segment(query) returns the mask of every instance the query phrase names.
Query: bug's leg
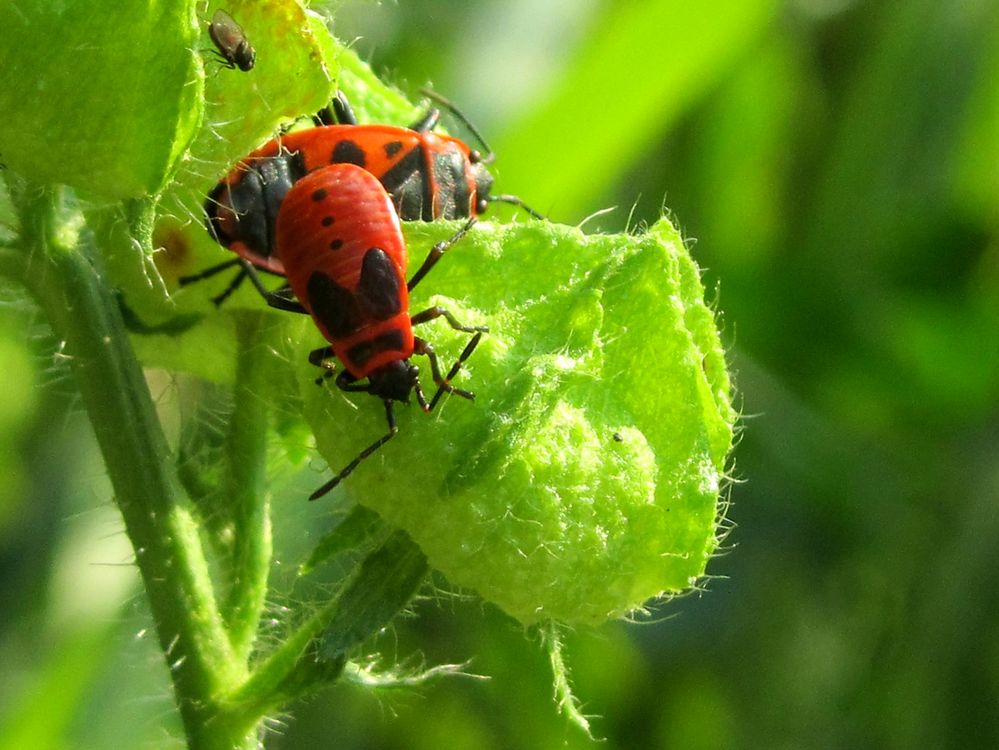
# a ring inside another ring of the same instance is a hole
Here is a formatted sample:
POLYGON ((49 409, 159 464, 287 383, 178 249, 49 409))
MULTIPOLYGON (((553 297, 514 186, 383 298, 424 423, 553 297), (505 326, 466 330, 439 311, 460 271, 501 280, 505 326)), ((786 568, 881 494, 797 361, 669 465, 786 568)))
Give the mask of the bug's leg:
MULTIPOLYGON (((395 436, 398 431, 391 400, 384 399, 387 421, 389 429, 388 433, 383 436, 366 448, 334 477, 310 495, 309 500, 316 500, 334 489, 339 483, 356 469, 359 464, 395 436)), ((338 385, 340 379, 338 376, 338 385)))
POLYGON ((232 70, 236 68, 235 63, 227 58, 224 54, 213 48, 204 50, 214 55, 221 68, 226 68, 232 70))
MULTIPOLYGON (((346 392, 370 392, 370 384, 359 384, 355 381, 359 380, 345 369, 338 376, 335 382, 338 388, 346 392)), ((332 357, 332 350, 330 347, 330 354, 332 357)))
POLYGON ((269 306, 280 310, 302 314, 308 314, 308 311, 292 296, 290 288, 286 285, 273 292, 269 291, 259 283, 259 279, 251 275, 250 278, 256 281, 256 287, 266 301, 269 306))
POLYGON ((271 298, 277 296, 287 301, 293 302, 298 307, 282 307, 278 309, 285 309, 296 312, 305 312, 302 307, 290 297, 290 287, 286 284, 273 292, 267 289, 260 280, 260 271, 274 275, 281 276, 281 274, 265 269, 258 269, 244 259, 239 259, 239 263, 242 267, 240 274, 236 277, 227 289, 212 299, 216 306, 220 306, 239 286, 245 279, 249 279, 256 291, 271 305, 271 298))
POLYGON ((214 276, 222 272, 238 266, 242 266, 230 283, 221 293, 211 299, 217 308, 234 292, 236 291, 248 275, 247 264, 242 258, 234 258, 212 266, 196 274, 181 277, 177 280, 180 286, 185 286, 214 276))
POLYGON ((233 268, 241 263, 241 258, 235 257, 231 259, 207 268, 198 273, 181 277, 177 280, 180 286, 185 286, 189 284, 209 278, 229 269, 233 268))
MULTIPOLYGON (((234 259, 212 266, 196 274, 182 277, 178 279, 178 283, 183 286, 206 279, 237 266, 241 267, 228 286, 219 294, 212 298, 212 302, 217 306, 221 306, 241 285, 248 277, 257 291, 267 300, 273 293, 266 289, 260 280, 258 271, 251 263, 241 258, 234 259)), ((270 273, 274 272, 264 271, 270 273)))
POLYGON ((431 410, 431 406, 427 401, 421 385, 418 379, 413 384, 413 391, 419 406, 423 412, 427 413, 431 410))
POLYGON ((423 133, 430 131, 438 124, 441 112, 436 108, 431 107, 425 114, 408 127, 408 129, 423 133))
POLYGON ((445 308, 436 305, 411 316, 411 324, 414 326, 422 324, 440 317, 444 317, 452 328, 456 330, 468 333, 484 333, 489 331, 488 326, 467 326, 462 324, 445 308))
POLYGON ((310 364, 325 370, 332 369, 327 362, 334 357, 333 351, 331 346, 325 346, 314 350, 310 352, 308 357, 310 364))
MULTIPOLYGON (((326 346, 311 351, 308 358, 310 363, 323 371, 323 374, 315 379, 316 385, 321 385, 335 374, 335 356, 331 346, 326 346)), ((345 371, 339 374, 342 376, 348 373, 345 371)), ((344 388, 338 382, 338 387, 344 388)))
POLYGON ((416 286, 433 267, 448 249, 460 240, 472 227, 477 220, 473 217, 468 220, 456 233, 449 238, 434 245, 431 249, 423 263, 407 284, 408 290, 413 290, 416 286))
MULTIPOLYGON (((238 272, 227 287, 219 294, 210 299, 216 307, 220 307, 242 284, 246 278, 255 279, 253 272, 244 267, 238 272)), ((259 284, 259 279, 256 279, 257 283, 259 284)))
POLYGON ((358 121, 346 97, 342 91, 338 90, 329 104, 312 117, 313 123, 318 126, 324 126, 341 124, 346 125, 357 125, 358 121))
POLYGON ((458 373, 462 365, 469 357, 477 346, 483 333, 479 331, 469 340, 461 354, 445 376, 441 373, 438 359, 435 352, 429 342, 419 338, 414 339, 414 353, 426 355, 430 361, 432 376, 438 388, 425 411, 430 411, 434 408, 444 393, 450 393, 473 401, 476 395, 469 391, 452 386, 450 382, 458 373))

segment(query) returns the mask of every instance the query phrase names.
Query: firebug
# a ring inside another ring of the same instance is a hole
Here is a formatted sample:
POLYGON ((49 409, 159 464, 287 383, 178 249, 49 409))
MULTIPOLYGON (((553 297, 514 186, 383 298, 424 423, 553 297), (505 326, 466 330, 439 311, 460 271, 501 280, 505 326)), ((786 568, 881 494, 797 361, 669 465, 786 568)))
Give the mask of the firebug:
POLYGON ((461 325, 448 310, 436 305, 412 315, 409 309, 409 293, 449 248, 464 235, 475 221, 472 217, 454 236, 434 246, 417 272, 407 281, 408 255, 397 212, 389 194, 372 173, 354 164, 342 163, 317 168, 295 182, 286 193, 274 228, 275 248, 297 302, 274 292, 268 299, 274 307, 310 314, 329 345, 311 352, 310 361, 332 373, 334 357, 344 367, 335 378, 336 385, 346 392, 366 392, 383 400, 389 430, 311 496, 312 500, 330 491, 365 459, 398 433, 393 402, 408 402, 411 392, 425 413, 432 410, 445 392, 473 400, 474 394, 449 384, 476 347, 486 327, 461 325), (443 375, 432 344, 414 335, 412 327, 443 317, 453 329, 474 334, 448 373, 443 375), (421 387, 418 368, 409 361, 414 354, 427 356, 437 391, 428 402, 421 387))
MULTIPOLYGON (((314 170, 333 164, 348 163, 364 168, 379 180, 391 198, 399 218, 406 221, 467 218, 481 215, 491 201, 518 204, 535 218, 544 218, 513 195, 490 195, 493 180, 487 168, 495 156, 490 152, 485 157, 457 138, 433 133, 441 112, 434 107, 409 127, 387 125, 359 125, 343 94, 338 94, 330 108, 317 115, 318 127, 285 134, 266 143, 243 159, 210 193, 205 204, 208 231, 220 243, 240 257, 180 280, 183 285, 240 264, 242 271, 215 301, 218 305, 249 275, 258 288, 262 288, 252 271, 254 267, 272 273, 282 274, 281 260, 274 254, 274 231, 283 200, 293 184, 314 170)), ((452 111, 482 141, 476 130, 453 105, 434 94, 435 98, 452 111)))

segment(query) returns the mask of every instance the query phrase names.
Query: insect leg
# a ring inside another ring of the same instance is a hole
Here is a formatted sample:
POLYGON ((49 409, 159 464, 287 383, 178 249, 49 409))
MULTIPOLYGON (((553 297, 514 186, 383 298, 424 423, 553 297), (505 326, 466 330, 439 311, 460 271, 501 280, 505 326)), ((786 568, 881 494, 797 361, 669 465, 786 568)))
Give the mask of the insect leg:
POLYGON ((409 126, 409 130, 425 133, 430 131, 438 124, 441 112, 436 108, 430 108, 424 115, 409 126))
POLYGON ((414 353, 426 355, 430 361, 432 376, 438 387, 437 391, 428 406, 427 411, 431 411, 436 405, 444 393, 451 393, 473 401, 476 395, 469 391, 452 386, 450 382, 458 373, 462 365, 469 357, 477 346, 482 336, 482 332, 476 332, 445 376, 441 374, 438 358, 431 345, 423 339, 416 338, 414 342, 414 353))
POLYGON ((238 256, 231 259, 207 268, 198 273, 178 278, 178 283, 182 286, 212 277, 239 264, 243 261, 238 256))
POLYGON ((419 269, 408 282, 407 287, 410 292, 433 267, 446 251, 463 237, 472 227, 477 222, 474 217, 468 220, 456 233, 446 240, 439 242, 432 247, 428 255, 419 269))
MULTIPOLYGON (((257 291, 267 300, 275 293, 268 290, 260 280, 258 271, 251 263, 241 258, 234 259, 212 266, 196 274, 185 276, 178 279, 180 285, 185 286, 211 277, 237 266, 242 266, 228 286, 219 294, 212 298, 212 302, 217 306, 221 306, 241 285, 248 277, 257 291)), ((259 269, 269 273, 275 273, 266 269, 259 269)))
POLYGON ((334 477, 323 485, 310 495, 309 500, 316 500, 331 491, 345 478, 355 470, 360 463, 380 448, 396 435, 398 431, 391 400, 384 400, 389 432, 366 448, 334 477))
POLYGON ((257 289, 264 298, 269 306, 280 310, 302 314, 308 314, 308 311, 296 300, 290 296, 290 287, 284 286, 273 292, 266 289, 254 275, 250 275, 251 280, 255 280, 257 289))
MULTIPOLYGON (((335 374, 335 356, 331 346, 326 346, 310 351, 308 359, 311 364, 323 370, 323 374, 315 379, 316 385, 321 385, 335 374)), ((344 389, 342 385, 338 382, 338 387, 344 389)), ((343 371, 340 376, 344 375, 347 371, 343 371)))
POLYGON ((313 123, 317 126, 340 125, 358 125, 358 121, 346 97, 342 91, 338 90, 329 104, 312 117, 313 123))
POLYGON ((411 323, 413 326, 422 324, 440 317, 444 317, 453 329, 468 333, 485 332, 489 330, 487 326, 467 326, 460 323, 447 309, 440 306, 433 306, 416 314, 411 316, 411 323))

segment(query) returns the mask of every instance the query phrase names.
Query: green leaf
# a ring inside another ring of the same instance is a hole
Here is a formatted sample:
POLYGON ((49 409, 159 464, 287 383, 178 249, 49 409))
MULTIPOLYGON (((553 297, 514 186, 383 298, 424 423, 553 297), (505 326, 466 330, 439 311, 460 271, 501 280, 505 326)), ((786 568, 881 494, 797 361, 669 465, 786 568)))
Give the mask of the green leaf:
POLYGON ((376 513, 362 506, 355 506, 333 530, 322 537, 307 561, 300 566, 299 575, 306 575, 312 572, 318 565, 338 555, 358 548, 369 541, 383 525, 376 513))
POLYGON ((203 81, 198 60, 190 51, 197 45, 198 31, 192 2, 148 2, 112 0, 78 0, 64 3, 6 3, 0 6, 0 58, 3 62, 4 84, 0 89, 2 160, 13 170, 30 177, 36 183, 64 183, 111 199, 153 194, 165 184, 201 122, 203 81))
POLYGON ((328 661, 334 661, 342 658, 352 649, 387 625, 412 599, 428 572, 426 559, 420 550, 405 533, 397 531, 365 559, 349 586, 339 597, 336 612, 326 627, 320 648, 321 659, 328 661))
MULTIPOLYGON (((199 19, 199 35, 193 46, 198 60, 203 56, 204 118, 175 177, 160 196, 157 220, 152 230, 151 256, 145 256, 115 236, 123 234, 115 208, 87 212, 95 231, 111 237, 106 264, 114 285, 123 290, 123 304, 130 316, 130 330, 137 333, 156 333, 137 346, 144 362, 192 372, 215 380, 232 381, 231 358, 222 354, 235 348, 232 323, 217 315, 208 298, 232 279, 230 274, 190 287, 178 288, 178 278, 235 257, 212 240, 205 229, 203 204, 209 191, 232 167, 234 162, 275 135, 282 126, 327 104, 335 87, 338 49, 321 19, 307 11, 295 0, 277 0, 267 3, 233 2, 224 6, 242 27, 256 52, 256 66, 249 72, 225 69, 213 57, 207 31, 208 10, 199 19)), ((261 310, 260 299, 250 288, 230 301, 227 310, 243 307, 261 310)))
POLYGON ((982 25, 991 31, 983 44, 983 60, 977 72, 976 83, 970 96, 960 136, 955 169, 955 180, 960 199, 959 207, 965 211, 981 216, 985 222, 995 215, 995 197, 999 192, 999 170, 994 169, 999 160, 999 25, 993 22, 982 25))
MULTIPOLYGON (((643 236, 587 236, 578 230, 538 221, 518 228, 481 224, 442 261, 412 301, 414 312, 431 302, 423 294, 435 291, 463 322, 492 326, 457 383, 479 393, 476 404, 448 398, 431 418, 399 407, 400 435, 361 466, 345 485, 354 498, 411 535, 432 564, 457 584, 472 588, 525 623, 554 619, 570 622, 598 622, 639 608, 651 597, 688 588, 701 574, 716 545, 719 495, 734 422, 725 363, 711 311, 705 306, 698 272, 675 230, 665 220, 643 236)), ((274 313, 285 319, 283 341, 273 349, 287 373, 282 393, 297 379, 321 452, 337 470, 385 432, 383 410, 370 399, 317 389, 306 353, 324 343, 310 319, 274 313)), ((173 294, 174 316, 201 309, 206 324, 164 335, 139 337, 143 361, 228 380, 229 314, 214 314, 207 297, 219 289, 200 285, 173 294)), ((159 266, 180 275, 232 257, 214 245, 197 222, 183 222, 180 208, 159 223, 154 240, 174 249, 159 266)), ((345 86, 363 117, 404 123, 413 110, 398 94, 381 85, 350 52, 341 52, 345 86)), ((411 255, 418 260, 431 243, 451 235, 456 226, 414 224, 405 227, 411 255)), ((439 323, 423 328, 447 366, 469 340, 439 323)), ((172 190, 193 217, 212 180, 199 190, 172 190)), ((263 305, 249 288, 227 302, 227 311, 263 305)), ((248 74, 220 71, 235 83, 256 72, 248 74)), ((256 45, 256 27, 240 16, 256 45)), ((263 71, 267 55, 258 49, 258 65, 263 71)))
MULTIPOLYGON (((399 406, 400 433, 345 481, 346 492, 410 534, 434 566, 456 584, 471 588, 526 624, 548 619, 595 623, 630 612, 661 593, 685 590, 700 576, 716 544, 720 492, 734 419, 724 359, 711 311, 704 305, 698 272, 675 230, 664 220, 642 236, 586 236, 578 230, 541 222, 503 227, 481 223, 441 261, 418 292, 437 291, 431 299, 415 294, 414 312, 433 302, 447 306, 464 324, 487 324, 492 328, 455 382, 477 393, 474 404, 452 396, 430 417, 399 406)), ((336 471, 385 431, 383 409, 369 397, 314 386, 315 368, 302 363, 299 375, 306 411, 322 454, 336 471)), ((433 342, 446 367, 469 339, 440 322, 424 326, 419 333, 433 342)), ((414 257, 455 229, 455 225, 408 225, 409 251, 414 257)), ((322 342, 308 320, 301 326, 300 357, 322 342)))
MULTIPOLYGON (((198 209, 204 195, 238 159, 276 134, 278 128, 299 117, 306 116, 327 105, 335 89, 338 50, 322 19, 306 10, 295 0, 275 0, 265 3, 243 0, 222 5, 240 24, 256 52, 256 64, 250 72, 222 68, 209 54, 205 55, 205 85, 206 127, 200 130, 191 148, 191 164, 178 176, 177 187, 195 189, 199 194, 198 209)), ((212 49, 205 32, 200 43, 203 50, 212 49)))

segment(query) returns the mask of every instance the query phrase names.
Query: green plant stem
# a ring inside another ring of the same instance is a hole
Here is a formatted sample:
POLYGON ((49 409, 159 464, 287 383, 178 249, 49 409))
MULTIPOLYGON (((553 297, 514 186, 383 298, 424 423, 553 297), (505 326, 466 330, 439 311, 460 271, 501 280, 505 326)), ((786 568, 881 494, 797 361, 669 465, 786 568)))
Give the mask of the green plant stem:
POLYGON ((540 630, 548 655, 554 681, 554 696, 559 709, 567 719, 584 732, 590 739, 594 739, 591 730, 589 721, 582 712, 572 690, 569 677, 569 671, 562 653, 563 644, 562 637, 559 627, 555 622, 550 622, 541 625, 540 630))
POLYGON ((230 696, 230 703, 252 714, 264 714, 275 709, 286 700, 297 696, 288 694, 286 687, 291 684, 301 685, 306 693, 311 680, 307 677, 298 680, 295 673, 300 670, 308 673, 310 664, 306 655, 307 649, 321 634, 340 607, 340 598, 336 597, 327 603, 303 623, 273 652, 253 670, 253 675, 230 696))
POLYGON ((387 537, 379 548, 367 556, 337 596, 322 607, 285 640, 282 645, 255 669, 253 676, 230 696, 234 706, 255 713, 264 713, 294 698, 299 697, 333 681, 342 671, 348 653, 365 639, 385 626, 412 598, 428 571, 426 558, 405 532, 397 531, 387 537))
POLYGON ((232 516, 233 543, 231 565, 233 575, 223 614, 235 655, 245 663, 249 657, 265 603, 272 550, 269 497, 265 489, 265 477, 268 417, 269 410, 266 396, 270 382, 270 358, 266 351, 270 324, 265 313, 243 312, 237 318, 238 357, 234 395, 234 409, 227 438, 227 483, 225 494, 232 516))
POLYGON ((145 381, 126 334, 117 305, 99 271, 91 247, 72 248, 60 239, 57 189, 28 187, 17 196, 26 255, 20 263, 7 256, 0 260, 0 270, 17 275, 40 304, 56 334, 65 342, 63 353, 69 357, 101 450, 147 592, 160 643, 168 664, 190 748, 197 750, 229 750, 240 747, 255 747, 254 722, 242 717, 238 722, 220 711, 215 697, 245 677, 245 667, 234 655, 215 603, 215 599, 196 524, 181 498, 169 461, 169 451, 145 381))
POLYGON ((340 607, 340 598, 334 598, 295 630, 281 645, 253 670, 252 675, 230 695, 226 705, 233 716, 243 716, 247 722, 276 710, 289 702, 312 692, 323 685, 332 683, 340 674, 346 661, 345 656, 325 661, 319 655, 319 638, 340 607))

